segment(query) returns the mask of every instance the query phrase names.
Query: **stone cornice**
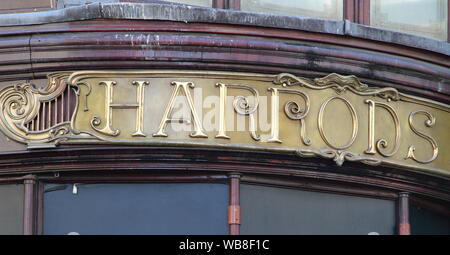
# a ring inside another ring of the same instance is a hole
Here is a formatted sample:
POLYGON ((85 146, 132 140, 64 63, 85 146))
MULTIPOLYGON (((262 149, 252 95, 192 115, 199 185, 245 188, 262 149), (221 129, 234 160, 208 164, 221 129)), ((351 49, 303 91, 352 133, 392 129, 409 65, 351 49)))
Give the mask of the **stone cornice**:
POLYGON ((402 45, 440 53, 450 56, 450 43, 420 36, 392 31, 353 23, 347 20, 343 21, 279 15, 271 14, 246 12, 231 10, 196 7, 176 4, 126 3, 96 3, 85 5, 43 12, 11 14, 0 14, 0 27, 32 25, 98 19, 121 19, 144 20, 159 20, 176 21, 188 23, 194 22, 201 23, 228 24, 263 27, 290 29, 328 34, 345 35, 353 37, 402 45))

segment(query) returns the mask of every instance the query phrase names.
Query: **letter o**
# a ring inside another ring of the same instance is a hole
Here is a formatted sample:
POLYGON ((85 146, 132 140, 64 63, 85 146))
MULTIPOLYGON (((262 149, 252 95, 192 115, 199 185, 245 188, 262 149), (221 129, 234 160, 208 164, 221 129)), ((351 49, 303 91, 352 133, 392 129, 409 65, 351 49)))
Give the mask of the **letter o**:
POLYGON ((324 102, 321 106, 319 111, 318 120, 318 124, 319 132, 321 136, 327 145, 334 149, 339 150, 341 150, 349 148, 354 142, 356 138, 358 130, 358 120, 355 109, 349 101, 342 97, 336 96, 332 97, 331 97, 324 102), (350 112, 352 117, 352 136, 349 142, 346 144, 342 146, 338 146, 334 145, 329 141, 324 132, 323 127, 323 115, 326 107, 330 101, 334 100, 335 99, 339 99, 343 101, 346 105, 350 112))

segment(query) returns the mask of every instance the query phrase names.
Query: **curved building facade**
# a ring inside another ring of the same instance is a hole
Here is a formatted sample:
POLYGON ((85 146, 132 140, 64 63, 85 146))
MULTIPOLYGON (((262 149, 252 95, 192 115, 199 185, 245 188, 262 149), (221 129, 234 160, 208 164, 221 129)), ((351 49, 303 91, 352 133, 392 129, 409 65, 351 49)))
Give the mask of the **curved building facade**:
POLYGON ((38 0, 26 2, 6 1, 0 6, 0 82, 0 234, 384 234, 450 234, 450 53, 448 17, 449 1, 349 1, 276 1, 255 0, 127 1, 38 0), (410 17, 409 12, 418 8, 427 14, 410 17))

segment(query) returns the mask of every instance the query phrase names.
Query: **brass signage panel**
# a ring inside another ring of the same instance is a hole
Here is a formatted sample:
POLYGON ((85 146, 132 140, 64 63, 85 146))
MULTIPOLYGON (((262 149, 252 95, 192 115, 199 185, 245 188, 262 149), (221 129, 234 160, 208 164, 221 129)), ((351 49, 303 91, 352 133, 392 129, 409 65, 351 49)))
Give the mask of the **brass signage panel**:
POLYGON ((29 148, 51 147, 61 143, 72 144, 113 144, 191 146, 292 152, 302 157, 320 157, 333 160, 340 166, 345 161, 356 161, 373 165, 383 164, 394 165, 450 176, 450 106, 440 103, 400 93, 395 88, 372 88, 362 83, 354 76, 342 76, 335 74, 311 80, 285 73, 277 75, 197 71, 80 71, 71 73, 58 73, 49 75, 49 86, 43 90, 38 90, 28 83, 20 84, 3 89, 0 93, 0 129, 11 139, 28 144, 29 148))

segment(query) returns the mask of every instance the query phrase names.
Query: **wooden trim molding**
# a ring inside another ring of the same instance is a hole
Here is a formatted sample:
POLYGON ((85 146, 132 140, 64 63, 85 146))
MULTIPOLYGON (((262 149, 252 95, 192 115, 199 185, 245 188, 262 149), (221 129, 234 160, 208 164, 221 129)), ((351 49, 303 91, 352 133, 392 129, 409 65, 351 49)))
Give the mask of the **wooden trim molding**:
MULTIPOLYGON (((427 197, 432 197, 446 201, 450 201, 449 186, 447 179, 436 176, 422 174, 418 172, 380 166, 368 166, 360 163, 350 162, 338 168, 333 161, 326 161, 314 158, 300 158, 294 155, 270 152, 247 152, 239 150, 226 151, 214 149, 159 147, 132 147, 120 146, 116 147, 90 146, 84 148, 62 147, 57 149, 29 151, 22 151, 16 154, 2 153, 0 161, 0 172, 3 176, 25 174, 39 174, 40 178, 60 172, 60 178, 64 179, 66 174, 73 173, 89 175, 95 172, 98 174, 102 173, 106 176, 121 171, 133 171, 133 173, 157 173, 185 174, 188 170, 191 175, 200 174, 207 172, 219 174, 234 172, 239 168, 239 172, 245 174, 262 174, 274 176, 295 176, 310 179, 336 182, 359 185, 364 185, 399 191, 405 191, 427 197)), ((137 182, 138 177, 134 177, 137 182)))
POLYGON ((209 173, 199 174, 188 173, 184 174, 158 173, 153 172, 148 174, 141 173, 137 174, 126 173, 112 174, 107 175, 99 173, 92 174, 80 173, 59 173, 53 176, 45 175, 39 176, 39 180, 46 183, 56 183, 60 184, 69 183, 77 183, 81 184, 96 183, 170 183, 174 182, 181 183, 226 183, 229 178, 223 174, 213 174, 209 173))
POLYGON ((450 206, 446 204, 440 203, 440 202, 428 199, 421 198, 416 196, 410 196, 409 199, 410 205, 419 206, 417 207, 425 208, 432 211, 445 217, 450 218, 450 206))
POLYGON ((450 78, 448 57, 442 55, 383 42, 377 42, 336 35, 258 27, 226 25, 219 25, 135 20, 126 22, 115 20, 95 20, 61 24, 50 24, 37 27, 14 27, 14 33, 22 34, 10 35, 0 28, 0 35, 4 35, 0 49, 0 81, 22 80, 44 78, 51 72, 82 70, 115 69, 179 69, 218 70, 261 73, 290 73, 308 78, 314 78, 334 72, 341 74, 352 74, 358 76, 362 82, 374 87, 393 87, 403 92, 440 101, 445 103, 450 102, 450 87, 446 86, 450 78), (24 35, 24 33, 36 33, 41 34, 24 35), (123 31, 125 25, 130 31, 123 31), (99 42, 96 38, 103 38, 99 42), (154 43, 147 44, 147 40, 154 43))
POLYGON ((284 177, 271 177, 259 175, 246 174, 246 175, 242 177, 240 181, 245 184, 269 186, 301 190, 315 192, 320 192, 351 196, 357 196, 364 197, 387 200, 395 200, 399 197, 396 192, 384 189, 372 187, 365 187, 358 185, 345 185, 320 181, 309 180, 304 178, 284 177))

